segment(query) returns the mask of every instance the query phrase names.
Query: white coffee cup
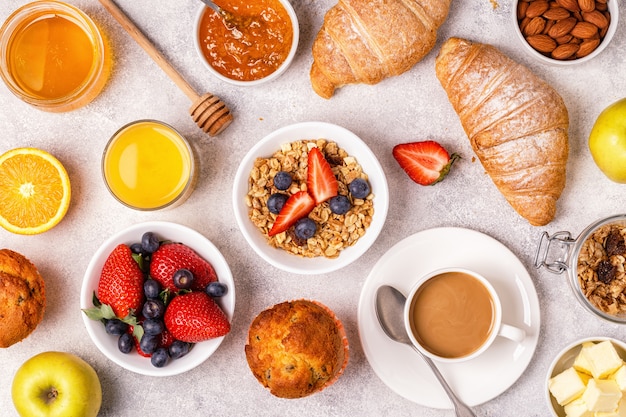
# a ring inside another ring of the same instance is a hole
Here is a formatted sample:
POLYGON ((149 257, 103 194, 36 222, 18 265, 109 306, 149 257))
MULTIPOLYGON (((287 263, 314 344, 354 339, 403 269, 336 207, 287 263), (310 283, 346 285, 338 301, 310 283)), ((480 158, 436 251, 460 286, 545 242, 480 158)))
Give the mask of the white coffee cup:
POLYGON ((498 336, 504 337, 518 343, 526 337, 525 331, 502 322, 502 307, 497 293, 489 281, 476 272, 463 268, 447 268, 433 271, 420 278, 410 291, 405 305, 404 316, 405 327, 414 346, 430 358, 445 362, 457 362, 470 360, 480 355, 487 350, 498 336))

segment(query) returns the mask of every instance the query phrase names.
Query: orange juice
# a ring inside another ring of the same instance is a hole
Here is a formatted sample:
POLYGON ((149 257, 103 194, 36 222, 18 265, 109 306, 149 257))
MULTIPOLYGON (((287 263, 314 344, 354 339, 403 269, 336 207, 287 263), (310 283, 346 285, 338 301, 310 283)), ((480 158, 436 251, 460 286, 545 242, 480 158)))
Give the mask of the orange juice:
POLYGON ((1 59, 0 65, 2 77, 13 93, 25 101, 43 110, 54 111, 69 111, 86 104, 95 98, 104 86, 110 71, 110 58, 102 36, 90 18, 74 7, 58 1, 42 1, 28 4, 19 9, 10 16, 0 30, 1 59))
POLYGON ((125 126, 112 137, 105 149, 102 164, 104 179, 110 191, 119 201, 128 206, 140 210, 151 210, 163 208, 183 201, 192 192, 195 167, 193 153, 185 139, 171 127, 163 123, 149 120, 141 120, 125 126))

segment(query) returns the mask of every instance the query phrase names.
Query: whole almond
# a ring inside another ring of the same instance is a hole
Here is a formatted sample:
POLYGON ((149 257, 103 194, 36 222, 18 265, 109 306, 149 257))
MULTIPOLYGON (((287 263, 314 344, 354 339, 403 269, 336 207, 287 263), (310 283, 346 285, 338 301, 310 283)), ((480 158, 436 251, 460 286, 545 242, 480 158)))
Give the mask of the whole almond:
POLYGON ((580 8, 577 0, 556 0, 561 6, 568 10, 573 12, 581 10, 580 9, 580 8))
POLYGON ((523 19, 526 15, 526 12, 529 5, 529 3, 525 1, 519 1, 518 3, 517 12, 517 16, 518 20, 519 20, 523 19))
POLYGON ((570 17, 559 21, 553 25, 548 33, 548 35, 555 39, 561 37, 570 33, 572 29, 577 25, 577 21, 574 17, 570 17))
POLYGON ((578 0, 578 4, 581 11, 585 12, 589 12, 594 10, 595 8, 595 4, 596 4, 595 0, 578 0))
POLYGON ((538 35, 533 35, 526 38, 529 44, 535 49, 540 52, 547 53, 551 53, 556 47, 556 41, 548 35, 540 34, 538 35))
POLYGON ((599 29, 603 29, 608 26, 608 20, 603 13, 597 10, 594 10, 590 12, 582 12, 582 19, 587 22, 591 23, 598 27, 599 29))
POLYGON ((570 43, 566 43, 558 46, 551 52, 551 57, 558 60, 565 60, 575 55, 579 49, 579 45, 570 43))
POLYGON ((570 17, 570 12, 564 8, 559 6, 557 7, 551 8, 547 10, 547 11, 543 13, 543 17, 549 20, 561 20, 570 17))
POLYGON ((524 32, 525 37, 529 36, 539 34, 544 30, 546 23, 545 19, 539 16, 531 18, 531 19, 525 27, 524 32))
POLYGON ((568 43, 571 41, 572 41, 573 36, 570 34, 568 34, 558 38, 554 38, 558 45, 568 43))
POLYGON ((576 51, 576 56, 577 58, 581 58, 588 55, 596 49, 600 43, 600 39, 590 39, 582 42, 577 52, 576 51))
POLYGON ((534 17, 541 16, 544 12, 548 10, 549 6, 548 1, 544 0, 535 0, 530 3, 526 11, 526 17, 532 18, 534 17))
POLYGON ((606 3, 597 2, 596 5, 596 10, 603 11, 607 11, 608 9, 608 7, 606 3))
POLYGON ((570 33, 575 37, 583 39, 588 39, 593 37, 598 34, 598 27, 593 24, 588 22, 583 21, 578 23, 571 29, 570 33))

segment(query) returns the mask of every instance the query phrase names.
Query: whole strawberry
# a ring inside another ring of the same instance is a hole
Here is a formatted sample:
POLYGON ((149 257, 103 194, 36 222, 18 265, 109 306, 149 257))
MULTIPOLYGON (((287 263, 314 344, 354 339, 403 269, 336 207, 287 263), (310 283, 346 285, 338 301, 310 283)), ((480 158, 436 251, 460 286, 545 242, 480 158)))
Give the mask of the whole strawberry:
POLYGON ((230 324, 225 314, 212 298, 203 292, 192 292, 176 296, 168 306, 164 316, 165 326, 175 339, 185 342, 195 343, 226 335, 230 330, 230 324))
POLYGON ((109 255, 105 262, 101 272, 97 290, 97 296, 100 302, 110 306, 117 317, 124 318, 131 313, 131 310, 136 311, 140 309, 143 301, 143 289, 144 275, 139 266, 133 257, 129 246, 120 243, 109 255))
POLYGON ((173 292, 179 291, 174 283, 173 278, 174 273, 180 269, 189 269, 193 274, 194 278, 191 290, 203 291, 210 282, 217 281, 217 276, 211 264, 200 256, 192 248, 180 243, 172 243, 168 244, 162 244, 157 251, 152 254, 150 265, 150 273, 151 277, 160 283, 164 289, 168 289, 173 292))

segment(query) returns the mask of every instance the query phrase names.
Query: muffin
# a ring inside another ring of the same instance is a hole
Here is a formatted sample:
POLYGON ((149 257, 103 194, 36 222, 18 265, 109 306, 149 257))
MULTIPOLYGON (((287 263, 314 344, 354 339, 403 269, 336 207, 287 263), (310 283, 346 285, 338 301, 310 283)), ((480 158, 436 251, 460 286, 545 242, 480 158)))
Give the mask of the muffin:
POLYGON ((45 288, 43 279, 34 265, 22 255, 8 249, 0 249, 0 348, 6 348, 26 338, 37 326, 43 318, 45 307, 45 288))
POLYGON ((278 304, 260 313, 253 321, 250 327, 245 352, 250 369, 259 382, 275 396, 283 398, 301 398, 320 391, 335 382, 347 365, 348 357, 348 343, 342 324, 328 308, 317 302, 304 300, 297 300, 278 304))

